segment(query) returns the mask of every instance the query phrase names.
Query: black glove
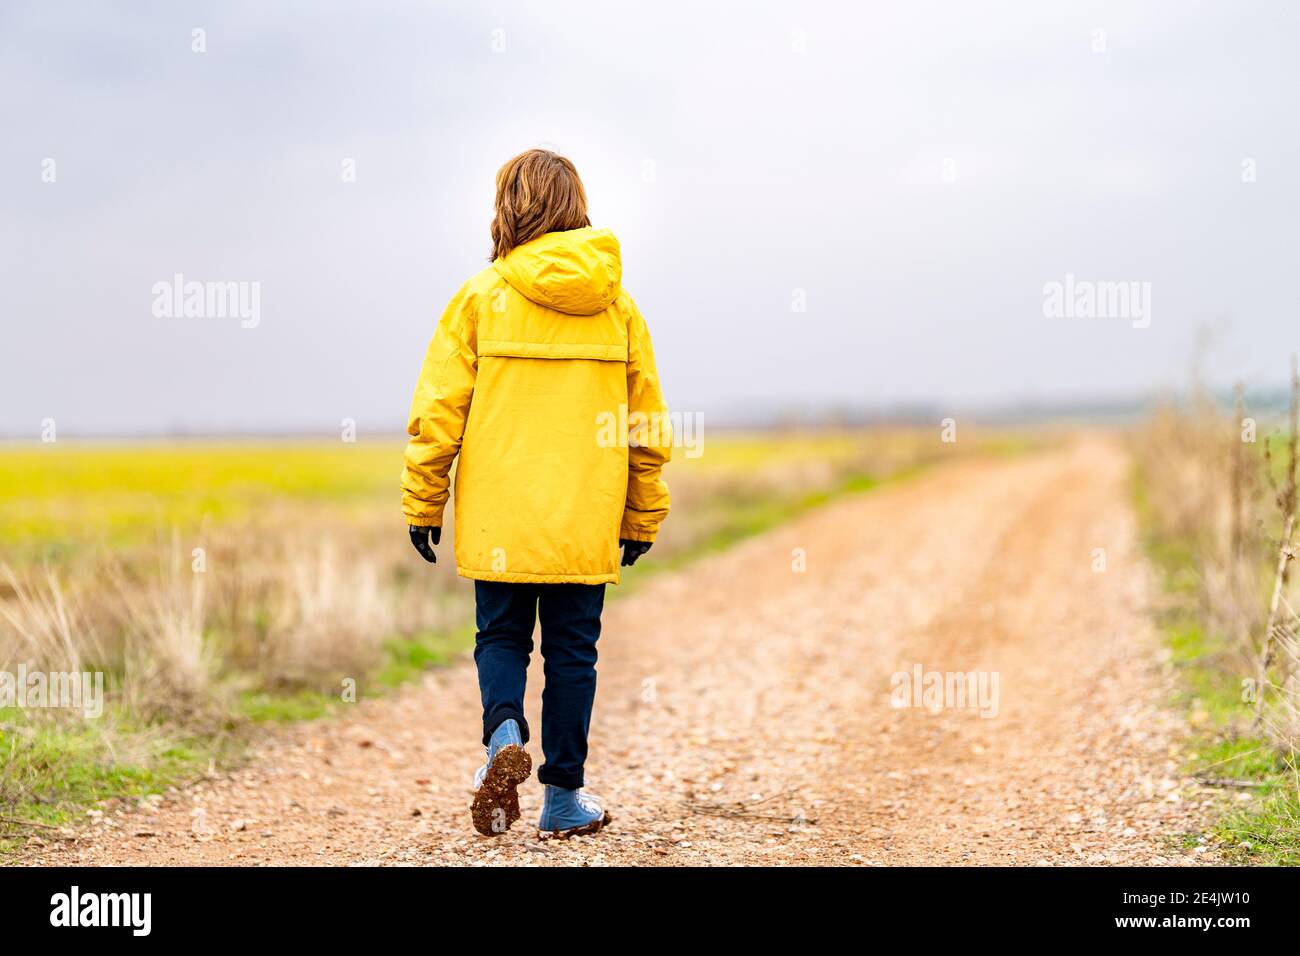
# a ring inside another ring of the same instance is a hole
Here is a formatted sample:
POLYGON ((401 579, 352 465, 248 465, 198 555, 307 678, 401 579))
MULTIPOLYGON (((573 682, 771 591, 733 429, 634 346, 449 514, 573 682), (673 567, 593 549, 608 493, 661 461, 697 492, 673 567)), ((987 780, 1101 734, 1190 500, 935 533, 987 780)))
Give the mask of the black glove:
POLYGON ((623 549, 621 564, 623 566, 630 566, 634 565, 638 558, 650 550, 651 546, 651 542, 645 542, 620 539, 619 542, 623 549))
POLYGON ((436 563, 436 556, 428 540, 431 536, 433 545, 437 545, 440 541, 441 527, 408 526, 409 533, 411 541, 415 548, 427 562, 436 563))

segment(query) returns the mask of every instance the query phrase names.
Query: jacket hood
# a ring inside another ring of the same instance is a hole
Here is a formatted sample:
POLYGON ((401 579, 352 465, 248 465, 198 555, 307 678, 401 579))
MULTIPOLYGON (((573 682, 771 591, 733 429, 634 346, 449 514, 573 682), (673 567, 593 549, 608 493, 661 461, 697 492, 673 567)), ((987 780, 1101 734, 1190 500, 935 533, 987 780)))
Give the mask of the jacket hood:
POLYGON ((621 258, 618 240, 609 230, 586 227, 574 230, 549 233, 517 247, 494 261, 495 270, 515 289, 531 301, 556 311, 576 315, 594 315, 608 308, 619 295, 621 284, 621 258))

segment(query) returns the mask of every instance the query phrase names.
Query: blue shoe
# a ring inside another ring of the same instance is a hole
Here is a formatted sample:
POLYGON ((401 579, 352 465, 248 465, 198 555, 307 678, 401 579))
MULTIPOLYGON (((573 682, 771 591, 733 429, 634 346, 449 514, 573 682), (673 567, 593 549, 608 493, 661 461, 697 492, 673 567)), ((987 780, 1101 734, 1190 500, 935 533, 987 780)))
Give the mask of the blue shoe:
POLYGON ((545 785, 544 803, 538 825, 540 839, 566 839, 570 837, 595 833, 610 822, 612 818, 603 808, 598 798, 579 789, 570 790, 550 785, 545 785))
POLYGON ((486 763, 476 773, 474 784, 474 796, 471 811, 474 827, 480 833, 487 836, 503 834, 520 815, 517 787, 527 779, 531 772, 531 759, 524 748, 518 722, 509 718, 498 726, 490 738, 486 763))

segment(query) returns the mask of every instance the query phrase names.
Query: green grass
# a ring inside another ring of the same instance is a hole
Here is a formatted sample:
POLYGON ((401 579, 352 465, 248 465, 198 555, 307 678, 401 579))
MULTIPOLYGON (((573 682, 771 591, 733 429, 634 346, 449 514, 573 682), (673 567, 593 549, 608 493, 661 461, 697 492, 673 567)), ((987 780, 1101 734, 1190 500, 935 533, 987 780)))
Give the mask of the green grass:
POLYGON ((373 676, 373 680, 380 688, 395 688, 413 680, 429 669, 447 665, 474 645, 475 629, 471 624, 447 634, 428 633, 408 638, 393 638, 385 643, 385 663, 373 676))
POLYGON ((1220 831, 1232 838, 1244 861, 1266 861, 1277 865, 1300 866, 1300 817, 1296 791, 1279 789, 1264 796, 1251 807, 1231 810, 1220 823, 1220 831))
POLYGON ((316 690, 300 688, 292 692, 247 691, 239 695, 236 706, 238 714, 244 719, 253 723, 284 723, 317 719, 327 716, 334 712, 336 703, 341 702, 341 698, 316 690))
POLYGON ((4 807, 0 825, 0 855, 18 848, 30 835, 41 836, 46 827, 59 827, 80 821, 87 809, 109 799, 138 799, 193 779, 215 761, 224 760, 239 752, 241 744, 233 738, 217 734, 197 736, 160 727, 131 726, 120 712, 109 709, 96 721, 61 722, 45 718, 32 718, 26 711, 12 708, 0 710, 0 807, 4 807))
MULTIPOLYGON (((475 630, 469 625, 447 633, 427 632, 413 636, 393 636, 383 643, 383 662, 355 688, 355 699, 391 691, 415 680, 430 669, 446 666, 473 647, 475 630)), ((309 688, 298 688, 290 692, 260 690, 243 692, 238 699, 238 714, 251 723, 285 723, 317 719, 334 715, 349 704, 341 685, 328 691, 309 688)))
MULTIPOLYGON (((1159 573, 1167 604, 1157 619, 1180 681, 1173 705, 1187 714, 1192 727, 1186 758, 1186 770, 1203 781, 1238 781, 1256 786, 1243 788, 1256 796, 1249 802, 1234 804, 1214 822, 1210 832, 1223 843, 1229 862, 1300 866, 1300 796, 1295 765, 1268 740, 1250 732, 1254 706, 1243 699, 1239 674, 1233 665, 1228 637, 1208 631, 1200 610, 1194 544, 1159 528, 1140 468, 1134 474, 1134 496, 1146 553, 1159 573)), ((1237 788, 1224 788, 1233 796, 1243 791, 1237 788)))

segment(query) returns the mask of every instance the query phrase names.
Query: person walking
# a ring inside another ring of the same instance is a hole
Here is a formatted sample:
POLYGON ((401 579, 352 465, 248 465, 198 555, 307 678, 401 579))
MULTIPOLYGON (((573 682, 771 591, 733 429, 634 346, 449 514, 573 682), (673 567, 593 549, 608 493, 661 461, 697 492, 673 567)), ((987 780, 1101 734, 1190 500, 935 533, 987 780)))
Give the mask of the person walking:
POLYGON ((647 324, 623 286, 620 246, 612 232, 591 227, 583 184, 572 162, 548 150, 530 149, 508 161, 497 174, 491 265, 465 282, 443 313, 428 348, 411 407, 402 487, 404 511, 411 541, 426 561, 435 562, 455 460, 455 559, 458 573, 475 581, 477 634, 474 653, 483 707, 484 764, 476 774, 471 812, 474 828, 485 835, 503 834, 519 817, 518 788, 531 775, 530 726, 524 712, 524 692, 535 624, 540 617, 545 682, 541 718, 543 806, 537 828, 543 838, 593 833, 611 820, 601 801, 583 790, 605 587, 651 548, 671 503, 661 470, 671 457, 672 435, 647 324))

